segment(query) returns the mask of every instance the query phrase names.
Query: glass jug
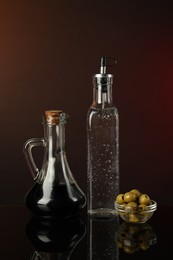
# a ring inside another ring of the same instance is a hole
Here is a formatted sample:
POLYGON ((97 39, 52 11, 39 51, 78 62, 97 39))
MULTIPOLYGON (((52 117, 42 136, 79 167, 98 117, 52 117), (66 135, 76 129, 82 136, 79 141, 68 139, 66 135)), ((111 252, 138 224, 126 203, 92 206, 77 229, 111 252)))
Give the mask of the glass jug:
POLYGON ((86 199, 84 194, 78 185, 73 176, 68 163, 65 150, 65 125, 68 115, 60 110, 50 110, 45 112, 45 116, 43 117, 44 133, 44 138, 32 138, 26 141, 24 145, 24 154, 32 175, 34 179, 35 183, 27 193, 25 197, 25 203, 29 210, 35 215, 40 217, 55 218, 66 218, 78 215, 80 210, 86 205, 86 199), (37 167, 34 161, 32 153, 32 147, 44 146, 44 156, 42 166, 40 170, 37 167))

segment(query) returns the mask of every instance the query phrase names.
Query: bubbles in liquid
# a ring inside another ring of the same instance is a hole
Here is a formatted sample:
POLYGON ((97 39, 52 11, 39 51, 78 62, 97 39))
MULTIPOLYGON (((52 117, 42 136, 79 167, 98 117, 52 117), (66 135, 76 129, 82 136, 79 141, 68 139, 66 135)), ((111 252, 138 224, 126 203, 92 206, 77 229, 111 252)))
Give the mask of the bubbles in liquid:
POLYGON ((90 203, 95 209, 99 204, 100 208, 109 208, 114 210, 114 202, 116 194, 118 194, 119 180, 118 152, 118 117, 116 108, 111 108, 109 109, 91 109, 90 114, 93 117, 89 120, 88 129, 88 159, 88 174, 93 177, 91 179, 88 175, 89 181, 88 185, 89 185, 88 189, 91 189, 92 197, 90 197, 90 203))

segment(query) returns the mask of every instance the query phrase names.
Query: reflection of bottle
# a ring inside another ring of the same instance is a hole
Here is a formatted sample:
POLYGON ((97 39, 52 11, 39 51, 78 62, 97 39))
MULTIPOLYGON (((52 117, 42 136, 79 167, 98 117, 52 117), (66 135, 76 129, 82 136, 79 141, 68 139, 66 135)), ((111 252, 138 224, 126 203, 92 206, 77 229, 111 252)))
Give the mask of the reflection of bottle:
POLYGON ((85 200, 85 196, 77 184, 72 174, 68 164, 66 155, 65 150, 65 126, 67 115, 61 111, 57 110, 51 110, 45 112, 44 122, 44 138, 34 138, 30 139, 25 143, 24 148, 24 153, 30 169, 35 181, 34 185, 31 188, 26 195, 25 200, 27 207, 31 210, 33 214, 43 217, 56 217, 60 218, 72 216, 78 214, 80 209, 84 207, 86 202, 85 200), (40 172, 37 168, 34 162, 31 151, 32 147, 36 147, 37 146, 44 146, 44 158, 42 166, 40 172))
POLYGON ((123 222, 120 226, 118 232, 117 231, 116 242, 117 246, 122 249, 125 253, 131 254, 134 253, 140 249, 142 250, 146 250, 152 245, 156 243, 157 239, 157 237, 152 228, 149 224, 146 223, 142 224, 133 224, 125 222, 123 222))
POLYGON ((118 230, 118 218, 111 219, 107 218, 101 219, 95 219, 90 218, 88 221, 88 228, 87 226, 88 232, 87 230, 88 238, 88 260, 119 260, 119 250, 115 243, 115 239, 116 233, 118 230))
POLYGON ((85 234, 85 225, 79 217, 73 218, 66 220, 53 221, 49 220, 41 220, 34 217, 29 222, 26 227, 26 232, 27 236, 34 246, 35 251, 32 257, 33 260, 40 260, 38 259, 47 260, 52 260, 56 259, 63 260, 69 260, 72 253, 80 241, 81 241, 85 234))
POLYGON ((88 214, 97 217, 110 217, 117 214, 114 207, 115 198, 119 192, 119 118, 117 108, 113 105, 112 92, 113 74, 106 74, 106 66, 108 66, 109 58, 101 57, 101 65, 100 74, 95 74, 93 77, 93 102, 88 111, 87 118, 87 130, 88 152, 88 171, 87 200, 88 214))

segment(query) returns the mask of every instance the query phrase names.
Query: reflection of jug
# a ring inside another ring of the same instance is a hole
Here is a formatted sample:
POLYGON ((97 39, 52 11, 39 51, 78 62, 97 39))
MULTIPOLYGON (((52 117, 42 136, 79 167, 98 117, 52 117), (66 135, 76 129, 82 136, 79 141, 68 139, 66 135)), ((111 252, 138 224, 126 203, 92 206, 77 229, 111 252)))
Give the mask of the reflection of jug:
POLYGON ((76 217, 64 220, 55 221, 49 220, 41 220, 37 218, 33 217, 27 225, 26 228, 26 233, 28 238, 32 243, 35 249, 35 251, 31 259, 34 260, 51 260, 58 259, 69 260, 74 250, 80 241, 81 241, 85 234, 86 229, 84 224, 80 218, 76 217))
POLYGON ((145 223, 141 224, 133 224, 125 222, 124 222, 120 225, 116 238, 116 243, 119 249, 120 247, 125 253, 132 254, 139 250, 143 250, 143 251, 147 250, 150 246, 156 243, 157 239, 157 237, 152 228, 149 224, 145 223))
POLYGON ((51 110, 45 112, 45 115, 43 123, 44 125, 44 138, 32 138, 25 142, 24 147, 24 153, 31 172, 34 178, 35 182, 31 188, 26 195, 25 200, 26 205, 33 214, 42 217, 55 217, 61 218, 73 216, 78 214, 80 209, 84 207, 86 202, 85 196, 77 184, 72 174, 67 161, 65 150, 65 126, 67 115, 59 110, 51 110), (35 164, 32 154, 32 148, 38 146, 44 146, 44 157, 42 166, 40 172, 35 164))

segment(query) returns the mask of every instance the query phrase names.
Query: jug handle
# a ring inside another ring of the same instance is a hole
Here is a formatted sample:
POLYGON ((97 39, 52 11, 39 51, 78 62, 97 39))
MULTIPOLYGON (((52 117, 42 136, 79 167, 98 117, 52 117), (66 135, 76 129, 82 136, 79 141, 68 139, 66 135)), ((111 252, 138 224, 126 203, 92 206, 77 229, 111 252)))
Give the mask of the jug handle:
POLYGON ((23 147, 23 151, 28 165, 31 173, 34 180, 36 180, 39 174, 39 169, 37 167, 33 158, 32 152, 32 148, 38 146, 36 147, 41 146, 45 146, 45 140, 42 138, 32 138, 28 140, 27 140, 24 145, 23 147))

